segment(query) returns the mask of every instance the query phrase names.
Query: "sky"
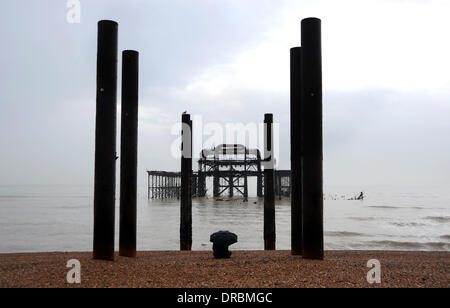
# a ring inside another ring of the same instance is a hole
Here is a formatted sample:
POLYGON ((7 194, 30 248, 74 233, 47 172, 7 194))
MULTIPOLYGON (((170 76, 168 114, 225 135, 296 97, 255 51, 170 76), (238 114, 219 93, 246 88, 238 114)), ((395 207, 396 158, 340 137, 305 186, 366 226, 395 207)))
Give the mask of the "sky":
MULTIPOLYGON (((290 169, 289 137, 289 48, 300 45, 300 19, 313 16, 322 19, 324 122, 324 180, 326 185, 442 185, 450 182, 450 39, 450 1, 402 0, 189 0, 81 0, 80 23, 68 23, 67 0, 1 0, 0 5, 0 143, 0 185, 42 184, 92 184, 94 177, 96 67, 97 21, 111 18, 119 23, 119 50, 134 49, 140 52, 139 140, 138 171, 140 184, 146 184, 146 170, 179 170, 180 163, 170 152, 178 137, 172 133, 184 110, 208 123, 262 123, 265 113, 273 113, 275 122, 279 125, 279 169, 290 169)), ((119 59, 118 114, 120 119, 120 83, 121 63, 119 59)))

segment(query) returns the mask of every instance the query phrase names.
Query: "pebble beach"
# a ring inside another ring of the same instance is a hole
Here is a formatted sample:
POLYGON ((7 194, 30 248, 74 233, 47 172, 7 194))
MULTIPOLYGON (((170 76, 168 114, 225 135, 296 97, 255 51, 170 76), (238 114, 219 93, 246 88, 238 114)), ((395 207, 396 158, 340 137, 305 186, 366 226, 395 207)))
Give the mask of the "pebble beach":
POLYGON ((450 252, 404 252, 382 251, 326 251, 324 261, 307 260, 297 256, 292 256, 289 251, 234 251, 231 259, 216 260, 208 251, 192 252, 166 251, 168 252, 139 252, 136 259, 116 256, 115 262, 93 260, 90 252, 56 253, 0 254, 0 288, 24 287, 29 288, 119 288, 123 287, 166 288, 307 288, 340 287, 348 288, 393 287, 446 288, 450 287, 450 252), (81 262, 81 284, 68 284, 66 277, 70 268, 66 268, 67 260, 76 259, 81 262), (381 284, 369 284, 366 278, 368 272, 367 261, 375 258, 381 262, 381 284))

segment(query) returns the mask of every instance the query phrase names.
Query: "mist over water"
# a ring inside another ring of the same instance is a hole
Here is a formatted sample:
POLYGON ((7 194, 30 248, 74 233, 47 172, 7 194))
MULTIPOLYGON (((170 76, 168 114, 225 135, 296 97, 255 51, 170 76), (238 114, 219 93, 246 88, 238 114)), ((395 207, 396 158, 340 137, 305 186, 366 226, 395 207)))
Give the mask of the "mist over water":
MULTIPOLYGON (((366 197, 364 201, 354 201, 346 200, 360 193, 361 187, 325 187, 324 219, 325 231, 325 248, 336 250, 350 249, 367 250, 407 250, 450 251, 450 193, 443 188, 407 187, 398 188, 386 187, 369 187, 364 189, 366 197)), ((90 251, 92 247, 93 213, 93 188, 89 186, 0 186, 0 253, 60 251, 90 251)), ((230 248, 237 250, 252 250, 263 249, 263 199, 250 198, 248 203, 238 199, 227 201, 217 201, 212 198, 193 199, 193 250, 209 250, 213 246, 209 241, 210 234, 219 230, 228 230, 238 234, 239 242, 230 248)), ((147 200, 146 187, 140 187, 138 194, 138 250, 179 250, 179 200, 147 200)), ((276 199, 277 249, 290 249, 290 199, 276 199)), ((116 223, 116 250, 118 247, 118 213, 119 202, 117 200, 116 223)))

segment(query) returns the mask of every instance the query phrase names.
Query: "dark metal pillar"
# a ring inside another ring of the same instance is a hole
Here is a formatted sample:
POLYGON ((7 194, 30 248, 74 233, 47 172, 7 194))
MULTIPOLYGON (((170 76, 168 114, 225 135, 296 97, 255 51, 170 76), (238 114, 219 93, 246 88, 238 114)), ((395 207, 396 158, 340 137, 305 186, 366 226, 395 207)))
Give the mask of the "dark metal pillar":
POLYGON ((201 197, 205 197, 206 193, 206 178, 205 174, 201 171, 199 171, 198 174, 198 196, 201 197))
POLYGON ((118 24, 113 21, 105 21, 98 22, 97 76, 96 116, 95 159, 94 210, 94 224, 93 259, 114 260, 115 202, 116 166, 116 124, 117 102, 117 78, 118 24))
POLYGON ((213 196, 215 197, 219 197, 220 195, 220 178, 216 170, 215 173, 213 177, 213 196))
POLYGON ((261 165, 260 162, 258 162, 257 167, 258 174, 257 177, 257 197, 261 198, 262 196, 263 198, 263 173, 261 169, 261 165))
POLYGON ((303 173, 303 257, 315 259, 323 259, 324 254, 323 239, 323 145, 322 122, 322 72, 321 49, 321 23, 320 19, 314 18, 303 19, 301 25, 301 41, 302 45, 301 58, 301 83, 302 97, 301 95, 303 120, 301 124, 303 133, 303 161, 302 165, 303 173))
POLYGON ((189 114, 182 114, 182 146, 181 169, 181 191, 180 212, 181 216, 180 223, 180 250, 191 250, 192 242, 192 122, 189 114))
POLYGON ((234 168, 230 167, 230 173, 228 181, 229 181, 229 198, 233 198, 234 196, 234 184, 233 169, 234 168))
POLYGON ((276 235, 275 224, 275 199, 274 176, 274 168, 273 145, 273 136, 272 132, 273 116, 272 114, 265 114, 264 124, 266 133, 265 140, 264 163, 264 232, 265 250, 275 250, 276 235))
POLYGON ((290 106, 291 110, 291 176, 290 184, 291 190, 291 251, 292 255, 301 255, 303 243, 302 234, 302 172, 301 168, 302 142, 301 123, 303 122, 301 110, 301 47, 295 47, 290 50, 290 84, 291 90, 290 94, 291 104, 290 106))
POLYGON ((137 166, 138 132, 138 93, 139 71, 139 54, 137 51, 127 50, 122 53, 122 100, 121 123, 121 155, 120 178, 120 218, 119 253, 121 256, 136 257, 137 210, 137 166))

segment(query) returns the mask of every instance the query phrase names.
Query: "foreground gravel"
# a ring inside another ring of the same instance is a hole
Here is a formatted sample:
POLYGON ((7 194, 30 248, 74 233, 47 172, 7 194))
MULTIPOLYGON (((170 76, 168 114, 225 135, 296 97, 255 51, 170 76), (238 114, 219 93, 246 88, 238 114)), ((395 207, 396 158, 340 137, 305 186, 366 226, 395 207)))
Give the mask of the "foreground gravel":
POLYGON ((117 256, 115 262, 92 260, 92 253, 44 253, 22 254, 0 254, 0 287, 37 287, 41 288, 56 287, 148 287, 200 288, 205 287, 230 288, 273 288, 286 287, 290 288, 307 287, 441 287, 446 288, 450 287, 450 252, 396 252, 374 251, 327 251, 324 261, 305 260, 300 257, 291 256, 289 251, 234 251, 231 260, 215 260, 210 252, 172 252, 139 252, 136 260, 117 256), (369 259, 377 259, 381 262, 382 284, 371 285, 365 280, 369 269, 366 265, 369 259), (65 277, 70 269, 65 265, 69 259, 78 259, 81 263, 81 285, 69 285, 65 277))

